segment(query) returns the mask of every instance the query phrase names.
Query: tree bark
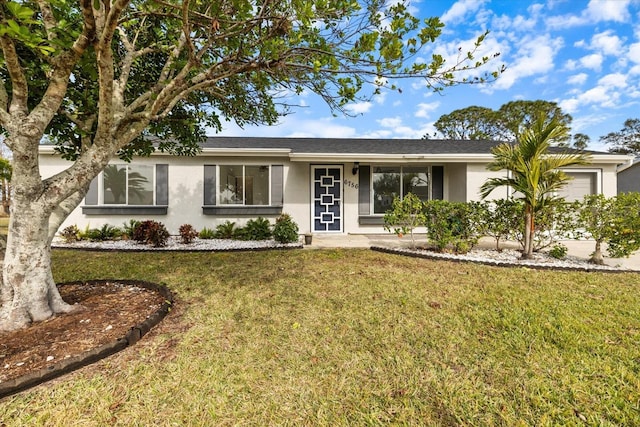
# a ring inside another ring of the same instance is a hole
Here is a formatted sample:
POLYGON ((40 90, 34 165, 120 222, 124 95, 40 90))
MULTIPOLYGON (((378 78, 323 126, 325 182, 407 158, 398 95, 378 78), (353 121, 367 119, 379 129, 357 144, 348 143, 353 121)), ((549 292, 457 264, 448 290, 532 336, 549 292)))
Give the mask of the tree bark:
POLYGON ((533 231, 534 227, 533 218, 533 214, 532 210, 530 206, 525 206, 525 213, 524 236, 524 247, 522 257, 524 259, 531 259, 533 256, 533 231))
POLYGON ((601 246, 602 241, 596 240, 595 250, 589 259, 589 263, 592 263, 598 265, 604 265, 604 259, 601 246))
POLYGON ((4 260, 2 280, 0 291, 2 306, 0 310, 0 330, 15 330, 26 326, 33 322, 44 320, 58 313, 70 312, 75 308, 63 301, 54 282, 51 270, 51 253, 49 235, 49 221, 50 213, 36 200, 30 200, 30 197, 18 196, 13 199, 14 214, 10 216, 8 237, 4 260))

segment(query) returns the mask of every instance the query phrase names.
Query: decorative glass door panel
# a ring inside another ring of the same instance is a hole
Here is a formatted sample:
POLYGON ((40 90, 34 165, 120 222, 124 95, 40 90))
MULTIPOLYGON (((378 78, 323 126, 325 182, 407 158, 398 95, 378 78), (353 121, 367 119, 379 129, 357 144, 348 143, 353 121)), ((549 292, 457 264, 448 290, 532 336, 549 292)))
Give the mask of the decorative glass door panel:
POLYGON ((312 230, 315 232, 342 232, 342 166, 312 166, 312 230))

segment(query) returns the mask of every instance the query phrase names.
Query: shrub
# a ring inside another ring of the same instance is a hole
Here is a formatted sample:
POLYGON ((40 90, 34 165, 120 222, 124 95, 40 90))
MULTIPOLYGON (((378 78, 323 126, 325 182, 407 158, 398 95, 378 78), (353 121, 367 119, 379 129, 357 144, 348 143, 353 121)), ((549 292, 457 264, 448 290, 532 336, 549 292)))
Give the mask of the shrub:
POLYGON ((640 249, 640 193, 636 192, 630 192, 616 195, 614 204, 615 220, 607 240, 608 244, 607 250, 610 256, 615 258, 628 257, 634 252, 640 249))
POLYGON ((505 240, 516 239, 516 234, 513 230, 520 230, 522 227, 523 207, 522 202, 512 198, 506 199, 498 199, 484 205, 483 214, 482 227, 484 235, 491 237, 495 240, 497 251, 501 251, 500 242, 505 240))
POLYGON ((566 246, 560 243, 556 243, 549 252, 549 255, 554 258, 559 259, 563 259, 566 257, 568 249, 566 246))
POLYGON ((255 219, 250 219, 246 224, 244 228, 244 236, 246 240, 267 240, 272 237, 271 226, 270 222, 266 218, 259 217, 255 219))
POLYGON ((160 222, 149 220, 140 222, 135 229, 133 235, 134 240, 139 243, 149 244, 155 247, 160 247, 165 246, 170 235, 165 226, 160 222))
POLYGON ((150 225, 154 221, 149 220, 145 221, 139 222, 138 223, 133 230, 132 239, 139 243, 146 243, 147 237, 147 231, 150 225))
POLYGON ((290 243, 298 241, 298 233, 299 229, 297 224, 292 219, 290 215, 283 213, 276 220, 273 230, 273 236, 276 241, 280 243, 290 243))
POLYGON ((546 205, 539 211, 535 213, 535 230, 533 238, 534 247, 533 248, 536 252, 548 247, 552 246, 560 240, 574 237, 575 231, 578 227, 577 222, 577 211, 573 204, 565 202, 564 199, 560 199, 546 205))
POLYGON ((151 225, 147 231, 147 243, 155 247, 161 247, 166 246, 168 238, 170 237, 170 235, 166 228, 162 223, 153 221, 151 225))
POLYGON ((194 239, 198 236, 198 232, 189 224, 184 224, 180 226, 179 231, 182 243, 187 244, 188 244, 192 243, 194 239))
POLYGON ((121 236, 122 232, 119 228, 108 224, 105 224, 100 228, 89 229, 84 236, 91 241, 102 241, 113 240, 121 236))
POLYGON ((388 231, 392 231, 400 237, 408 232, 411 237, 411 247, 415 249, 415 241, 413 232, 415 228, 424 225, 426 218, 423 209, 423 202, 415 195, 409 192, 403 199, 395 198, 392 204, 392 209, 386 212, 384 216, 384 228, 388 231))
POLYGON ((140 223, 140 221, 132 219, 128 222, 124 222, 122 228, 122 237, 128 239, 133 239, 134 232, 136 228, 140 223))
POLYGON ((71 243, 80 240, 80 231, 76 225, 71 225, 69 226, 64 228, 60 233, 60 235, 66 243, 71 243))
POLYGON ((201 239, 212 239, 216 238, 216 232, 213 230, 206 227, 203 227, 197 236, 201 239))
POLYGON ((238 240, 250 240, 249 236, 245 228, 243 227, 236 227, 238 228, 234 228, 231 238, 231 239, 238 240))
POLYGON ((596 247, 590 261, 599 264, 604 263, 601 245, 607 243, 607 250, 610 256, 616 258, 629 256, 634 252, 640 249, 640 193, 622 193, 609 199, 601 195, 593 195, 585 197, 580 208, 580 218, 588 237, 595 239, 596 247))
POLYGON ((215 238, 222 239, 231 239, 234 237, 234 233, 235 223, 227 220, 223 223, 218 225, 215 232, 215 238))
POLYGON ((88 240, 88 237, 90 229, 89 224, 87 224, 83 230, 79 231, 78 235, 78 239, 81 240, 88 240))
POLYGON ((438 251, 442 252, 449 248, 453 249, 456 253, 463 253, 467 252, 477 244, 482 231, 481 220, 483 208, 482 204, 475 202, 470 203, 458 202, 452 202, 441 200, 431 200, 423 204, 428 238, 438 251))

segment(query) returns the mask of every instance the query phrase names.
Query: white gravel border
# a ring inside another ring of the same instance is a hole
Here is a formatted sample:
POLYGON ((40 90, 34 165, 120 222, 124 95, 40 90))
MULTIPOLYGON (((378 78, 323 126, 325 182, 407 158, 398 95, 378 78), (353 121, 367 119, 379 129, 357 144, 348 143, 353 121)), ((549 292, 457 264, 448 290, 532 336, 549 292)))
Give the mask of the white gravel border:
POLYGON ((86 240, 71 243, 67 243, 60 239, 55 240, 52 244, 53 248, 84 249, 91 250, 89 249, 112 251, 226 251, 249 250, 280 249, 286 249, 301 248, 302 244, 298 242, 284 244, 276 242, 275 240, 253 241, 245 241, 226 239, 202 239, 196 238, 191 244, 182 244, 179 236, 171 236, 168 240, 167 245, 163 247, 155 247, 148 245, 140 244, 132 240, 119 240, 98 242, 84 241, 86 240))
MULTIPOLYGON (((533 260, 523 260, 519 251, 512 249, 504 249, 500 252, 491 249, 475 248, 466 254, 439 253, 422 249, 413 250, 408 248, 389 246, 372 246, 371 249, 382 251, 434 259, 443 259, 457 261, 477 262, 489 265, 573 270, 594 271, 639 272, 619 265, 599 265, 588 263, 586 259, 570 256, 562 260, 553 258, 546 253, 535 253, 533 260)), ((52 244, 52 248, 60 248, 90 250, 121 251, 242 251, 277 249, 298 249, 303 247, 301 241, 285 244, 279 243, 273 240, 255 241, 245 241, 226 239, 201 239, 197 238, 190 244, 182 244, 179 236, 171 236, 166 246, 157 248, 149 245, 139 244, 131 240, 122 240, 98 242, 82 241, 67 243, 60 239, 56 239, 52 244)))
POLYGON ((534 258, 529 260, 525 260, 521 258, 521 252, 511 249, 504 249, 500 252, 494 250, 477 248, 473 249, 466 254, 441 253, 422 249, 413 250, 408 248, 393 247, 393 248, 378 246, 371 249, 432 259, 442 259, 456 261, 476 262, 488 265, 504 266, 527 267, 541 269, 575 270, 588 271, 640 272, 618 265, 614 266, 606 265, 598 265, 590 263, 585 259, 569 256, 563 259, 557 259, 552 257, 546 253, 534 253, 534 258))

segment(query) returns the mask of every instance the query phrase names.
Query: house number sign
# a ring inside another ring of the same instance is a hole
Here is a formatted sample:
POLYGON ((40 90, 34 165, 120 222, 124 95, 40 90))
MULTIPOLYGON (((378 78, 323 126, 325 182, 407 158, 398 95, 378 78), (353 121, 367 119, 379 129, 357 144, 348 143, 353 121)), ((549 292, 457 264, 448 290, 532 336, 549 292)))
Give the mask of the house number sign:
POLYGON ((359 184, 347 179, 344 179, 343 184, 347 187, 357 189, 359 188, 359 184))

